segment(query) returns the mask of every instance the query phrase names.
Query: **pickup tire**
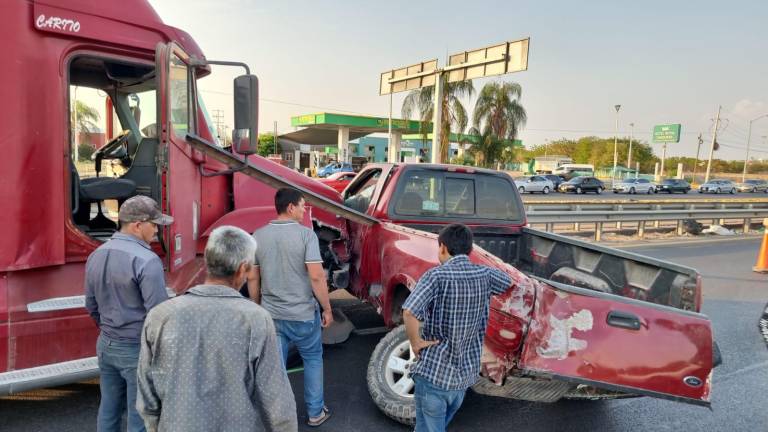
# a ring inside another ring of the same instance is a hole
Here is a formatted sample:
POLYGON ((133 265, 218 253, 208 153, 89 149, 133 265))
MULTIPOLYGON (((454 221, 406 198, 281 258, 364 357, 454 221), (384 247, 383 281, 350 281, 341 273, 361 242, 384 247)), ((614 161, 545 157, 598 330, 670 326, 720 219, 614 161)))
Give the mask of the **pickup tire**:
POLYGON ((413 383, 407 375, 407 370, 403 370, 401 375, 389 365, 396 362, 389 362, 394 357, 401 359, 401 364, 412 365, 413 357, 406 333, 405 326, 401 325, 390 332, 380 340, 370 358, 367 373, 367 384, 369 392, 374 402, 385 415, 401 423, 408 425, 414 425, 416 416, 413 383), (399 389, 395 384, 400 384, 399 389))

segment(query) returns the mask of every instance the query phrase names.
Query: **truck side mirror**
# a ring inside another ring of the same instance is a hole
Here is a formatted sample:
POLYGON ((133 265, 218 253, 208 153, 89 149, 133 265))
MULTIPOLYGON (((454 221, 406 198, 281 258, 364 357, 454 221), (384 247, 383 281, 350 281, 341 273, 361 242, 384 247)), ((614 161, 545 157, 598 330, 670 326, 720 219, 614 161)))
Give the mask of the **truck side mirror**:
POLYGON ((233 147, 236 153, 246 155, 257 154, 258 148, 258 78, 254 75, 243 75, 235 78, 234 83, 234 114, 233 147))

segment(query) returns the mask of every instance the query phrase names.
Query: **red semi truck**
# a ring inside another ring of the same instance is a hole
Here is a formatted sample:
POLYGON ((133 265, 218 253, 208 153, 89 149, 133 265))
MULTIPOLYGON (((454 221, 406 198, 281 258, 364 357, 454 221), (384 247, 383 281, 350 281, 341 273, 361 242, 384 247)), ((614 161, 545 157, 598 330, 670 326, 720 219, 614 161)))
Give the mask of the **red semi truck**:
POLYGON ((393 331, 382 339, 369 363, 368 384, 373 399, 388 416, 404 422, 413 421, 413 385, 406 372, 412 358, 401 324, 401 305, 422 273, 437 264, 435 232, 445 223, 462 222, 472 227, 478 247, 470 259, 509 272, 514 282, 506 294, 493 298, 482 360, 482 378, 474 389, 483 394, 550 402, 563 398, 600 398, 646 395, 702 405, 710 403, 712 371, 719 359, 708 318, 701 314, 700 275, 692 269, 527 228, 524 209, 510 177, 494 171, 442 165, 370 164, 340 193, 294 171, 255 155, 258 111, 257 80, 242 63, 207 60, 189 35, 164 23, 146 2, 65 0, 15 1, 0 5, 6 23, 0 30, 0 42, 8 60, 0 73, 6 131, 0 135, 4 156, 0 161, 0 237, 0 395, 96 377, 95 342, 97 330, 83 306, 83 275, 86 257, 117 229, 113 215, 102 210, 140 193, 153 197, 176 222, 160 232, 153 246, 164 262, 168 289, 180 293, 204 279, 202 253, 209 231, 220 225, 237 225, 250 232, 274 217, 273 189, 288 185, 302 190, 310 206, 305 223, 317 232, 331 288, 345 289, 376 307, 393 331), (94 154, 91 170, 83 170, 74 152, 73 101, 75 88, 97 89, 114 109, 114 121, 122 131, 94 154), (232 148, 219 147, 196 83, 210 74, 213 66, 244 67, 247 73, 234 79, 235 129, 232 148), (119 167, 117 177, 101 175, 104 164, 119 167), (150 128, 140 112, 154 114, 150 128))

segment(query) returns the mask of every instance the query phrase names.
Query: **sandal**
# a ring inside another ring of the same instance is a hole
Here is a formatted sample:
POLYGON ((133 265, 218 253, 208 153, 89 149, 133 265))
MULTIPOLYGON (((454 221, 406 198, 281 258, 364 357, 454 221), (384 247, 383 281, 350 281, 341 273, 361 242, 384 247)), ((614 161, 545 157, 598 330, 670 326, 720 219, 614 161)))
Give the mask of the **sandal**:
POLYGON ((330 410, 325 406, 323 406, 320 416, 316 417, 310 417, 307 422, 308 426, 315 427, 319 426, 329 419, 331 415, 330 410))

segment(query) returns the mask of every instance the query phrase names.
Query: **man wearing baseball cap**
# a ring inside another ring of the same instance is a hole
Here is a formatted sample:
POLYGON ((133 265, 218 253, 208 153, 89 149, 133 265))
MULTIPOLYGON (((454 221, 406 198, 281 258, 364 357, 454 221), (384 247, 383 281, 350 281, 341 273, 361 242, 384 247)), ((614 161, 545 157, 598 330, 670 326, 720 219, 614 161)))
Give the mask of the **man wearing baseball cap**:
POLYGON ((97 419, 97 432, 120 431, 123 412, 127 408, 127 428, 128 432, 145 431, 144 424, 136 409, 136 390, 137 384, 136 369, 138 364, 140 335, 145 318, 149 310, 168 298, 162 261, 151 249, 150 244, 157 234, 157 225, 170 225, 173 221, 172 217, 162 214, 158 205, 151 197, 139 195, 125 201, 119 211, 120 230, 90 255, 86 263, 85 292, 86 307, 100 330, 96 348, 101 377, 100 382, 101 399, 97 419))

